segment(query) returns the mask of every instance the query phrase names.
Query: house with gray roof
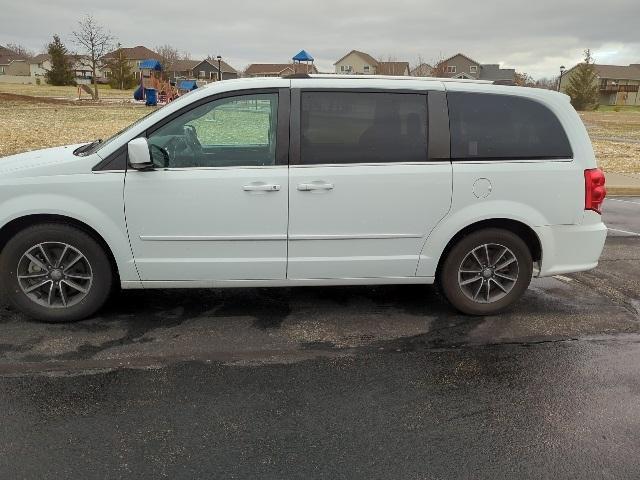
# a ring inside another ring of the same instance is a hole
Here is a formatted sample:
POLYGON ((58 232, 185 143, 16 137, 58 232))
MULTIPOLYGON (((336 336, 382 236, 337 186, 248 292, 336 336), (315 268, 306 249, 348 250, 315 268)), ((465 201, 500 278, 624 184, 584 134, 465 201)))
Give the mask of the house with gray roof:
MULTIPOLYGON (((627 66, 594 64, 597 78, 599 95, 599 105, 640 106, 640 64, 631 64, 627 66)), ((564 73, 560 84, 560 90, 564 92, 570 83, 571 75, 578 64, 564 73)))
POLYGON ((501 68, 499 64, 483 64, 461 53, 458 53, 440 62, 443 64, 444 76, 451 78, 474 79, 496 81, 514 81, 515 77, 515 69, 509 69, 501 68))

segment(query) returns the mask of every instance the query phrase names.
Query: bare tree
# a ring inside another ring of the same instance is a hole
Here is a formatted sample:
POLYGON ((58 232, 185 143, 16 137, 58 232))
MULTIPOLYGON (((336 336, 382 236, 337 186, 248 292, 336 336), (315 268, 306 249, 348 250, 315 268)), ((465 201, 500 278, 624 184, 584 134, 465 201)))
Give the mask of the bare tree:
POLYGON ((421 77, 427 77, 432 76, 433 67, 427 63, 422 55, 418 55, 415 60, 413 65, 411 66, 410 71, 411 75, 421 77))
POLYGON ((535 83, 533 79, 530 75, 525 72, 518 72, 516 71, 514 75, 514 83, 518 86, 531 87, 535 85, 535 83))
POLYGON ((78 22, 79 29, 73 32, 74 41, 87 57, 86 62, 92 71, 92 80, 94 88, 93 99, 98 100, 97 72, 98 66, 102 58, 112 47, 115 38, 99 24, 96 21, 91 15, 86 15, 83 19, 78 22))
POLYGON ((180 60, 191 60, 191 53, 187 51, 183 51, 185 52, 182 52, 180 60))
POLYGON ((432 69, 431 76, 441 78, 448 77, 447 66, 444 58, 440 55, 432 64, 433 65, 432 69))
POLYGON ((557 90, 559 77, 555 76, 553 77, 544 77, 539 79, 535 81, 534 87, 539 88, 551 90, 557 90))
POLYGON ((160 58, 160 62, 164 73, 170 70, 180 58, 180 55, 177 49, 172 46, 167 44, 160 46, 156 47, 155 51, 159 54, 160 58))
POLYGON ((384 55, 380 55, 375 58, 380 62, 393 62, 398 61, 398 57, 395 55, 391 54, 388 54, 384 55))
POLYGON ((24 57, 31 58, 35 56, 35 52, 32 50, 27 48, 20 44, 10 43, 6 44, 6 48, 14 52, 19 55, 24 57))

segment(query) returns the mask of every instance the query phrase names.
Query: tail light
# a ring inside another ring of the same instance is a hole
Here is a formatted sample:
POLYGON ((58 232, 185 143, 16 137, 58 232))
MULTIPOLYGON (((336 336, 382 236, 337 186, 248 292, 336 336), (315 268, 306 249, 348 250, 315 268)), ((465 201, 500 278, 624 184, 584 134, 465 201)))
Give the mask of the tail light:
POLYGON ((601 212, 602 205, 606 195, 605 180, 604 172, 598 168, 593 169, 588 169, 584 171, 585 185, 585 210, 592 210, 600 214, 601 212))

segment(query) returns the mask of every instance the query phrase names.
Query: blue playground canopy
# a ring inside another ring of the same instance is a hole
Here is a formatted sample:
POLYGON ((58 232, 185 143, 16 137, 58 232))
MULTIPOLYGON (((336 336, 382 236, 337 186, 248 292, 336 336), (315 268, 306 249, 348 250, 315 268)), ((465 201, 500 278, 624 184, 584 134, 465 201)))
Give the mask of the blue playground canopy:
POLYGON ((196 81, 192 80, 183 80, 179 82, 178 87, 179 90, 187 90, 189 91, 194 90, 199 87, 197 87, 196 81))
POLYGON ((309 61, 313 62, 314 58, 307 52, 304 50, 302 50, 292 58, 292 60, 301 62, 305 61, 309 61))
POLYGON ((143 61, 142 61, 139 68, 142 69, 148 69, 152 70, 161 71, 162 69, 161 63, 157 60, 152 59, 148 59, 143 61))

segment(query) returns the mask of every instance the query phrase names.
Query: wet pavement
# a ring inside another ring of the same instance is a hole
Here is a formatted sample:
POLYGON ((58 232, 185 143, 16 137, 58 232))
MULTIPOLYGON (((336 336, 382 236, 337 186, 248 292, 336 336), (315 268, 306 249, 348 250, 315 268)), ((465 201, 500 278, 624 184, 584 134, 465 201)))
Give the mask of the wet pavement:
POLYGON ((591 272, 534 280, 524 298, 506 314, 481 318, 460 317, 442 302, 434 287, 400 286, 123 292, 96 318, 71 325, 48 325, 31 322, 4 307, 0 315, 0 478, 427 478, 637 478, 640 470, 640 235, 640 198, 608 199, 604 218, 612 229, 599 268, 591 272))

